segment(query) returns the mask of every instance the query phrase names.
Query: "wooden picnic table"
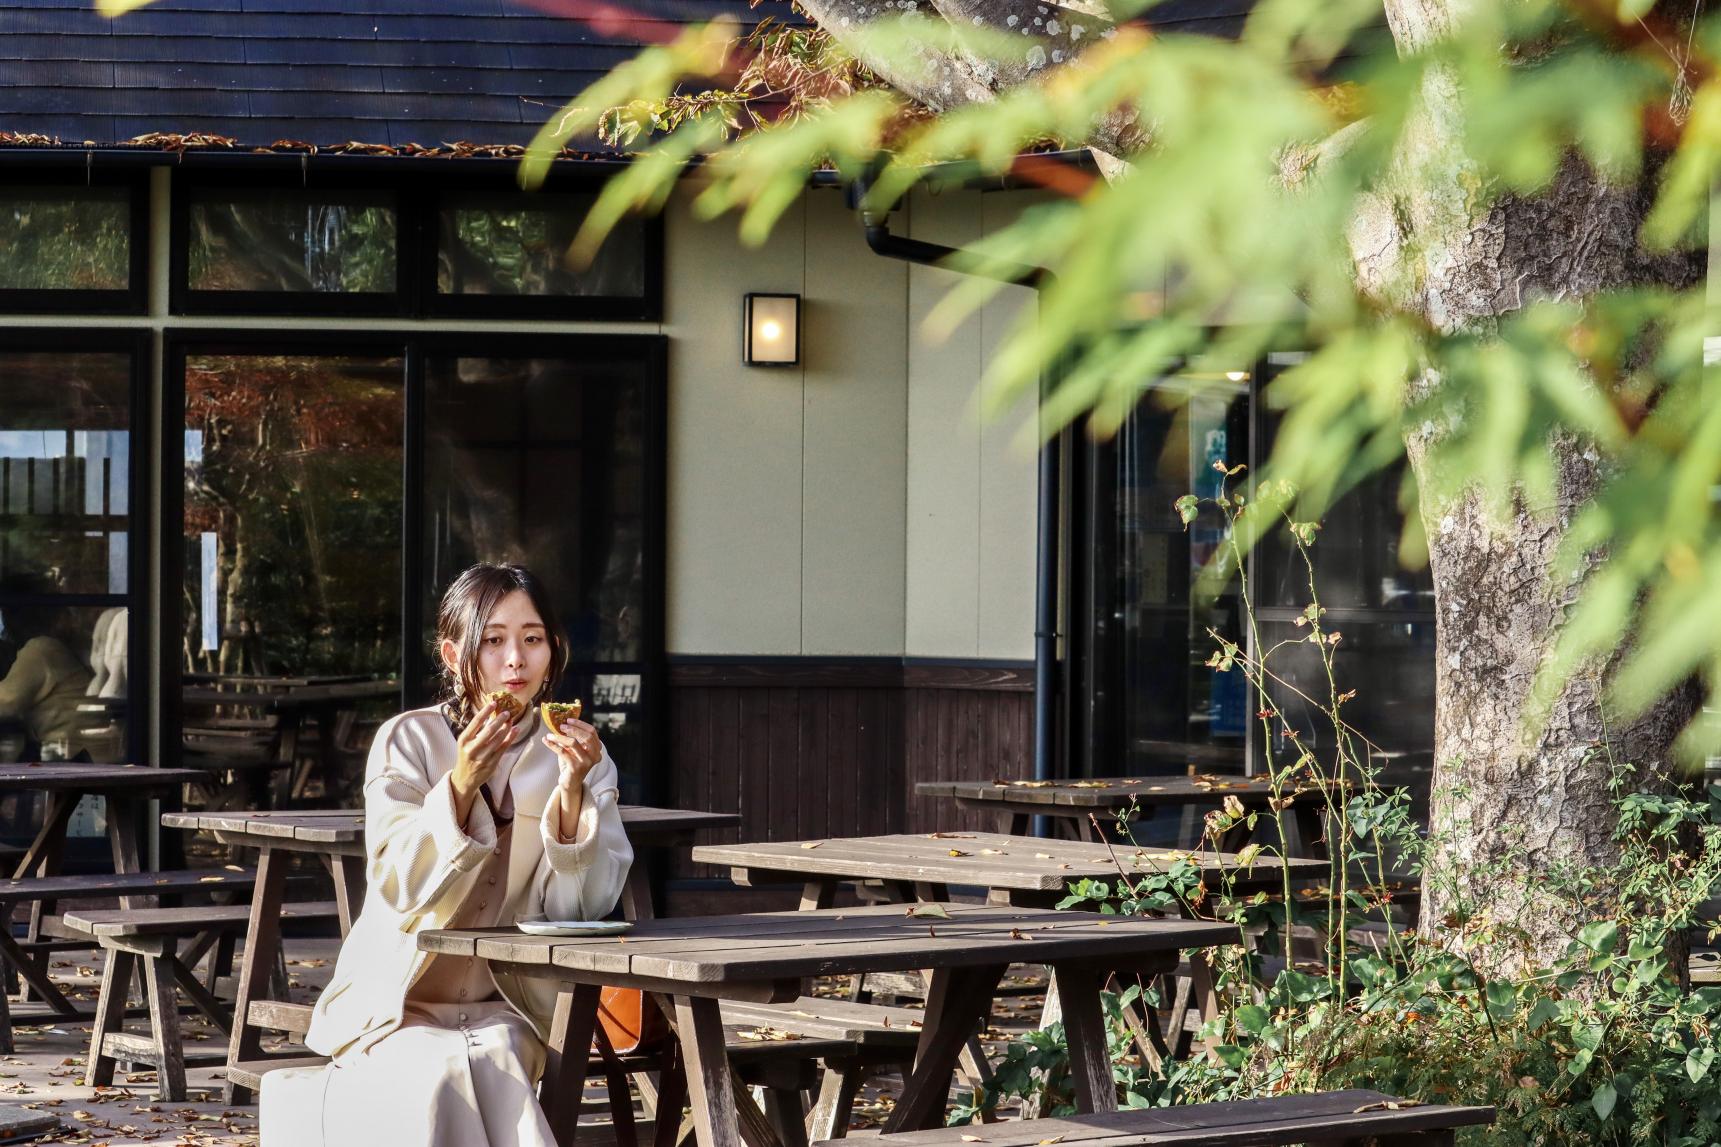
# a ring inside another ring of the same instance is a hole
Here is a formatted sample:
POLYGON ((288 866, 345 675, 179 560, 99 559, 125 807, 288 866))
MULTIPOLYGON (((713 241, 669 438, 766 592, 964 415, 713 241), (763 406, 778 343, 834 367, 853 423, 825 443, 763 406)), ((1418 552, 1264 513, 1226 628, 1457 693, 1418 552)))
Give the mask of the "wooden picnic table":
MULTIPOLYGON (((150 798, 176 799, 181 785, 207 782, 209 776, 200 770, 150 767, 138 765, 66 762, 0 764, 0 795, 42 792, 48 796, 40 828, 11 873, 11 880, 60 874, 71 816, 84 795, 99 795, 106 801, 106 829, 115 874, 137 873, 143 868, 138 831, 150 798)), ((57 1014, 71 1016, 81 1014, 49 980, 45 962, 28 954, 12 934, 11 919, 16 900, 0 902, 0 955, 24 975, 31 987, 57 1014)), ((42 925, 53 909, 50 901, 32 900, 30 921, 22 945, 42 944, 42 925)), ((131 905, 133 897, 121 897, 122 905, 131 905)))
MULTIPOLYGON (((917 795, 953 799, 959 807, 999 814, 1002 831, 1019 836, 1028 835, 1032 816, 1052 817, 1054 825, 1076 839, 1097 839, 1090 816, 1109 828, 1121 814, 1167 807, 1222 806, 1228 797, 1235 797, 1246 810, 1266 815, 1275 792, 1266 778, 1216 774, 1056 781, 933 781, 916 784, 917 795)), ((1322 815, 1327 800, 1324 788, 1311 786, 1284 790, 1302 854, 1324 859, 1326 853, 1322 815)), ((1244 823, 1228 832, 1221 844, 1234 851, 1247 843, 1252 833, 1244 823)))
MULTIPOLYGON (((1116 1101, 1100 988, 1112 972, 1155 974, 1174 968, 1181 949, 1235 942, 1235 928, 1209 922, 1117 917, 998 906, 947 905, 937 920, 905 914, 901 906, 885 906, 642 921, 623 937, 529 937, 512 928, 430 931, 419 935, 422 950, 483 958, 499 969, 555 981, 564 988, 557 1007, 543 1092, 545 1111, 562 1147, 573 1144, 601 986, 635 987, 669 999, 699 1147, 742 1147, 742 1121, 753 1144, 776 1138, 769 1125, 730 1074, 718 1001, 783 1002, 799 998, 803 976, 931 970, 932 980, 914 1062, 884 1132, 929 1128, 940 1124, 957 1058, 990 1005, 1007 965, 1021 961, 1048 965, 1059 991, 1079 1111, 1115 1111, 1116 1101)), ((679 1110, 681 1096, 660 1097, 661 1111, 679 1110)))
POLYGON ((1067 895, 1072 882, 1085 879, 1114 880, 1125 874, 1134 880, 1164 871, 1181 859, 1197 864, 1211 888, 1230 873, 1235 892, 1280 888, 1287 872, 1294 883, 1328 877, 1329 865, 1325 860, 1260 856, 1244 871, 1235 853, 1113 845, 974 832, 940 832, 802 841, 701 845, 692 850, 693 861, 728 866, 737 884, 780 883, 786 878, 803 881, 802 908, 829 908, 841 883, 877 880, 898 900, 945 901, 950 886, 978 886, 1011 905, 1050 907, 1067 895))
MULTIPOLYGON (((244 761, 242 752, 232 759, 234 765, 260 763, 289 770, 288 796, 298 796, 310 776, 310 768, 295 768, 308 718, 315 718, 317 745, 313 760, 328 778, 340 754, 337 729, 339 713, 368 700, 399 699, 401 682, 370 677, 282 678, 244 678, 216 677, 211 680, 234 687, 224 688, 216 684, 192 684, 181 689, 182 703, 194 707, 234 706, 273 714, 275 747, 270 761, 244 761)), ((218 734, 222 730, 204 731, 197 749, 218 766, 224 758, 218 734)), ((234 737, 235 741, 255 740, 255 730, 250 738, 234 737)))
MULTIPOLYGON (((279 916, 288 864, 285 852, 312 853, 326 866, 334 882, 340 935, 346 937, 363 901, 365 885, 364 812, 350 809, 243 812, 190 812, 165 814, 161 820, 164 827, 211 832, 223 844, 259 848, 256 882, 239 976, 227 1070, 226 1103, 248 1103, 259 1068, 269 1064, 261 1045, 262 1026, 252 1014, 252 1003, 267 1004, 268 979, 280 948, 279 916)), ((636 845, 665 846, 690 843, 694 833, 706 829, 735 827, 741 818, 735 814, 622 805, 621 816, 631 842, 636 845)), ((623 888, 621 907, 628 920, 654 916, 647 865, 634 864, 623 888)))

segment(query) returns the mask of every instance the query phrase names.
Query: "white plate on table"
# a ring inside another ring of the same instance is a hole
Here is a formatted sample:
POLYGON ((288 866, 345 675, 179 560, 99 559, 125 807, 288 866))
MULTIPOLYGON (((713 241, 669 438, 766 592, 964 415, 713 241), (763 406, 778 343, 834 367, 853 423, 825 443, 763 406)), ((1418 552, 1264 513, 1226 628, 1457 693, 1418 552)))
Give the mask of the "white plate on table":
POLYGON ((540 918, 518 920, 517 925, 523 932, 532 935, 555 936, 596 936, 624 933, 634 926, 631 921, 571 921, 567 920, 553 921, 540 918))

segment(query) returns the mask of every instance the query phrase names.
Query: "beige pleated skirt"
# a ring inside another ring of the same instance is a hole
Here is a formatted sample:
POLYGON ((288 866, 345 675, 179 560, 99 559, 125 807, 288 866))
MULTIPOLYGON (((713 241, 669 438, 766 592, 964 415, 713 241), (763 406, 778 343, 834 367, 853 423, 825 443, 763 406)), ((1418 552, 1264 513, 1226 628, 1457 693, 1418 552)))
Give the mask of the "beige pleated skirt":
POLYGON ((260 1100, 260 1147, 539 1147, 554 1147, 554 1138, 534 1093, 545 1064, 545 1048, 529 1024, 504 1001, 457 1005, 409 1002, 402 1026, 364 1051, 337 1059, 322 1068, 274 1071, 263 1076, 260 1100))

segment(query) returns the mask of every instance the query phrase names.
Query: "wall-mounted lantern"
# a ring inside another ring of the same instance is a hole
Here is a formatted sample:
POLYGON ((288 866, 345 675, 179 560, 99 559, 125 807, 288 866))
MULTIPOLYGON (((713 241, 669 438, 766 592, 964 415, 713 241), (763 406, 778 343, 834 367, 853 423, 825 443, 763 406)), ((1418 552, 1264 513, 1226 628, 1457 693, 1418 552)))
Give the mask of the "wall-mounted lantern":
POLYGON ((743 335, 743 361, 745 365, 764 366, 794 366, 800 362, 801 296, 794 294, 749 293, 744 296, 743 335))

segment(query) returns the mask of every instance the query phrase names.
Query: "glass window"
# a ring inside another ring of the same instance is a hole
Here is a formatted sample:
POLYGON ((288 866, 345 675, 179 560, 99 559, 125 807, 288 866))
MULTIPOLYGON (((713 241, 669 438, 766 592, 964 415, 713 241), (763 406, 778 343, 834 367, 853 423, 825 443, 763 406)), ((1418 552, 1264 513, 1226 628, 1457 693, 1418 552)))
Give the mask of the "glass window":
POLYGON ((123 186, 12 185, 0 188, 0 290, 127 291, 131 285, 131 191, 123 186))
MULTIPOLYGON (((1345 705, 1345 718, 1379 749, 1376 761, 1388 779, 1405 782, 1419 801, 1426 797, 1434 737, 1436 611, 1432 575, 1427 566, 1407 567, 1399 553, 1405 521, 1398 502, 1403 474, 1401 465, 1357 486, 1327 512, 1310 555, 1327 628, 1344 635, 1333 660, 1341 691, 1356 688, 1357 696, 1345 705)), ((1263 622, 1262 640, 1269 644, 1295 633, 1295 619, 1309 603, 1308 570, 1282 530, 1262 540, 1254 556, 1258 612, 1263 622)), ((1307 645, 1285 646, 1275 660, 1285 685, 1269 692, 1299 730, 1320 737, 1318 714, 1296 692, 1322 700, 1328 695, 1326 676, 1315 650, 1307 645)), ((1262 410, 1263 456, 1269 450, 1281 416, 1262 410)), ((1267 375, 1294 361, 1296 356, 1272 356, 1267 375)))
POLYGON ((655 366, 643 339, 640 352, 566 359, 432 356, 427 359, 424 624, 427 643, 439 594, 457 572, 476 561, 519 561, 544 578, 571 643, 571 663, 563 694, 586 700, 589 719, 602 728, 631 793, 636 795, 646 752, 641 724, 642 682, 638 666, 656 654, 645 647, 648 411, 655 366))
POLYGON ((130 625, 126 607, 129 584, 130 437, 132 356, 123 352, 14 351, 0 354, 0 577, 0 759, 125 759, 130 625))
POLYGON ((571 245, 595 198, 595 194, 531 194, 455 193, 444 196, 439 214, 438 291, 444 294, 548 295, 639 297, 645 292, 645 222, 635 217, 621 221, 587 265, 575 258, 571 245))
POLYGON ((323 800, 353 798, 363 759, 351 737, 355 713, 394 709, 397 699, 388 687, 368 688, 398 674, 400 659, 404 357, 390 355, 189 354, 185 358, 183 654, 186 754, 217 753, 231 760, 276 759, 313 766, 293 775, 296 795, 306 795, 301 782, 320 786, 323 800), (312 705, 301 690, 312 686, 341 693, 312 705))
POLYGON ((1192 391, 1191 380, 1172 378, 1158 386, 1159 399, 1176 394, 1179 402, 1147 401, 1134 413, 1114 441, 1100 448, 1099 464, 1111 472, 1098 509, 1108 517, 1095 523, 1100 546, 1116 553, 1110 571, 1096 558, 1095 578, 1111 580, 1098 591, 1114 600, 1110 608, 1116 624, 1107 656, 1119 676, 1118 691, 1100 690, 1123 699, 1107 760, 1090 763, 1096 775, 1143 775, 1171 772, 1242 772, 1248 731, 1246 684, 1240 671, 1219 671, 1205 664, 1216 645, 1210 630, 1236 641, 1242 632, 1240 589, 1235 582, 1212 600, 1201 600, 1194 590, 1199 573, 1225 541, 1223 514, 1208 505, 1186 529, 1172 504, 1187 492, 1210 499, 1217 491, 1216 461, 1230 466, 1247 459, 1248 383, 1208 380, 1192 391))
MULTIPOLYGON (((1259 734, 1243 675, 1207 666, 1217 634, 1241 642, 1244 630, 1239 581, 1208 601, 1194 596, 1195 580, 1227 535, 1221 512, 1207 505, 1185 529, 1172 505, 1185 492, 1212 498, 1221 479, 1213 464, 1237 465, 1270 456, 1278 415, 1254 407, 1250 370, 1191 371, 1162 381, 1111 442, 1095 445, 1094 594, 1096 752, 1082 767, 1095 776, 1176 771, 1240 771, 1259 746, 1250 744, 1259 734)), ((1311 556, 1328 625, 1345 633, 1334 659, 1343 688, 1359 690, 1344 712, 1357 728, 1382 749, 1380 760, 1413 786, 1426 775, 1433 738, 1435 612, 1430 574, 1405 567, 1398 554, 1404 522, 1397 503, 1401 475, 1394 471, 1357 487, 1326 514, 1311 556)), ((1282 530, 1264 538, 1248 559, 1262 641, 1269 647, 1296 630, 1294 621, 1308 603, 1307 572, 1282 530)), ((1318 736, 1316 715, 1295 691, 1325 698, 1325 675, 1311 646, 1280 646, 1272 664, 1284 684, 1272 697, 1300 731, 1318 736)))
POLYGON ((393 293, 397 290, 397 214, 392 193, 384 191, 310 191, 278 189, 191 188, 188 193, 187 286, 191 291, 320 294, 393 293))

